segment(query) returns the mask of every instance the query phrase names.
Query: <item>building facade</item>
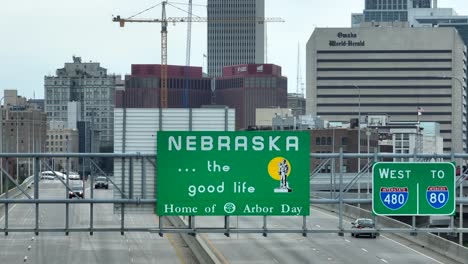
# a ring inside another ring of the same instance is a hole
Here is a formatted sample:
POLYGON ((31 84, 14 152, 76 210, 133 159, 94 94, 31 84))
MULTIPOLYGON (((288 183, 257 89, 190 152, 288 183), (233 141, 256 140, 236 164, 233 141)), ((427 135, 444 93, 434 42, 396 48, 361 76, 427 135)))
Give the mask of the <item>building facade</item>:
POLYGON ((281 75, 281 67, 273 64, 250 64, 248 65, 237 65, 223 68, 223 76, 217 79, 215 85, 215 102, 219 105, 225 105, 236 110, 236 129, 248 129, 249 126, 255 126, 256 112, 257 108, 287 108, 287 78, 281 75))
POLYGON ((321 28, 315 30, 307 44, 307 113, 316 116, 320 116, 329 121, 344 121, 364 116, 369 113, 388 113, 394 121, 422 121, 439 123, 444 143, 444 152, 453 151, 457 153, 466 152, 466 87, 456 80, 466 80, 466 49, 463 41, 456 30, 451 28, 321 28), (423 109, 422 115, 418 115, 418 109, 423 109))
POLYGON ((223 67, 227 66, 243 64, 259 64, 264 63, 265 27, 263 22, 256 22, 254 18, 261 18, 265 17, 265 0, 208 0, 207 5, 208 29, 207 37, 208 49, 207 59, 208 73, 209 77, 218 77, 222 75, 223 67), (233 22, 225 21, 230 19, 237 20, 233 22))
POLYGON ((306 100, 303 94, 292 93, 288 93, 288 106, 292 111, 292 115, 296 117, 303 115, 305 115, 306 111, 305 112, 306 106, 306 100))
MULTIPOLYGON (((373 153, 378 147, 378 134, 377 130, 373 129, 341 128, 343 127, 333 127, 329 128, 310 130, 311 153, 339 153, 342 147, 344 153, 373 153), (359 133, 361 133, 360 138, 360 147, 359 144, 359 133)), ((348 158, 343 160, 343 172, 357 172, 360 165, 360 170, 362 170, 370 165, 371 160, 366 158, 359 159, 357 158, 348 158)), ((324 160, 315 158, 311 158, 311 171, 313 171, 320 167, 320 166, 324 160)), ((322 167, 318 172, 331 172, 331 161, 327 165, 322 167)), ((335 162, 335 171, 340 171, 339 162, 335 162)))
POLYGON ((92 62, 82 62, 81 57, 73 57, 73 63, 65 63, 65 68, 57 69, 56 76, 45 76, 45 110, 49 120, 55 120, 68 122, 68 102, 78 102, 82 121, 88 121, 94 124, 96 130, 100 130, 100 141, 103 146, 112 147, 113 143, 113 111, 115 104, 115 85, 120 81, 120 76, 112 75, 108 74, 106 69, 100 66, 100 63, 92 62))
MULTIPOLYGON (((44 153, 46 150, 46 140, 47 118, 45 113, 23 106, 9 106, 11 107, 0 108, 0 115, 1 119, 0 128, 0 152, 5 153, 44 153)), ((16 159, 12 159, 10 165, 10 175, 17 175, 19 179, 24 179, 33 174, 33 169, 34 159, 28 158, 18 158, 16 159)), ((5 169, 5 160, 3 159, 3 166, 5 169)))
MULTIPOLYGON (((422 9, 431 8, 433 0, 365 0, 365 9, 363 13, 364 22, 385 22, 404 21, 408 21, 408 14, 411 10, 416 9, 422 9)), ((353 17, 356 15, 355 13, 353 17)))
MULTIPOLYGON (((79 143, 78 130, 72 129, 67 128, 67 123, 60 121, 53 122, 49 122, 49 128, 47 132, 46 150, 50 153, 77 153, 79 149, 79 143)), ((49 163, 52 167, 54 171, 67 171, 67 158, 52 158, 49 163)), ((78 171, 78 158, 70 158, 70 171, 78 171)))
MULTIPOLYGON (((131 67, 131 75, 125 76, 125 87, 116 91, 116 105, 120 108, 160 108, 160 95, 161 65, 157 64, 133 64, 131 67)), ((198 108, 202 106, 211 104, 212 96, 211 83, 210 79, 202 76, 202 67, 190 67, 187 93, 184 93, 185 85, 185 66, 168 65, 168 97, 167 95, 168 108, 198 108)))

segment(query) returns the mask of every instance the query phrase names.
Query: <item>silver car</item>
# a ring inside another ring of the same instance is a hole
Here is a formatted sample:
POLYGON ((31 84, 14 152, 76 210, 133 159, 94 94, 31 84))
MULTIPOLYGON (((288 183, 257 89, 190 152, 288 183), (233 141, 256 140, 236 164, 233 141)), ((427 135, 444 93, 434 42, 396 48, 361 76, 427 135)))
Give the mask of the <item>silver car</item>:
MULTIPOLYGON (((374 219, 363 218, 359 218, 350 224, 352 224, 352 225, 351 229, 355 229, 357 230, 364 231, 367 229, 375 229, 375 224, 373 220, 374 219)), ((362 236, 369 236, 372 238, 376 238, 379 234, 378 232, 374 232, 368 231, 370 232, 351 232, 351 236, 355 237, 362 236)))

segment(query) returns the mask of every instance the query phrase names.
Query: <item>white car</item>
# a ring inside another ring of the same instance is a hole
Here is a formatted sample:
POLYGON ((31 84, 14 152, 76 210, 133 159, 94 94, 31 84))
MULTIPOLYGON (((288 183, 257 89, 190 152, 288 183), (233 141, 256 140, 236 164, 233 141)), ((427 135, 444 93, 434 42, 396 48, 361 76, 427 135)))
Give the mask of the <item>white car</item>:
POLYGON ((59 172, 55 171, 44 171, 40 173, 40 179, 54 180, 55 179, 58 177, 63 177, 63 174, 59 172))
POLYGON ((69 177, 70 180, 80 180, 80 175, 78 173, 74 172, 70 172, 69 177))

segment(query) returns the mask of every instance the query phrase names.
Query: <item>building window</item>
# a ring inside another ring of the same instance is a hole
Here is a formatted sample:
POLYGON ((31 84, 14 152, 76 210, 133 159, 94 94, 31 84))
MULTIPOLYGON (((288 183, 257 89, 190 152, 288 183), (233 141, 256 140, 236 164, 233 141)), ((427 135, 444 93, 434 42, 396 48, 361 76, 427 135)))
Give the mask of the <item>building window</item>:
POLYGON ((342 137, 341 140, 341 145, 344 145, 342 146, 347 145, 348 145, 348 137, 342 137))
POLYGON ((327 137, 327 145, 332 145, 332 138, 331 137, 327 137))
POLYGON ((316 137, 316 145, 320 145, 320 137, 316 137))
POLYGON ((323 137, 321 139, 321 145, 326 145, 326 139, 327 138, 323 137))

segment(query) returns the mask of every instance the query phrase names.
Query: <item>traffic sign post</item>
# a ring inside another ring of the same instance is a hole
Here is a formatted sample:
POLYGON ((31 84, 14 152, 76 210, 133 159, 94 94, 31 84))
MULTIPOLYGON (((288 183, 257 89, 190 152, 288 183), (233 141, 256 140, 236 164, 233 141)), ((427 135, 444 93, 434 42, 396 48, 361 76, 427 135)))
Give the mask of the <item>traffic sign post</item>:
POLYGON ((378 162, 373 165, 373 184, 372 207, 374 214, 379 215, 409 216, 430 215, 452 215, 455 211, 455 166, 451 163, 446 162, 440 163, 408 163, 378 162))
POLYGON ((200 132, 189 132, 159 131, 157 135, 157 215, 164 215, 263 215, 309 215, 310 193, 310 182, 309 178, 310 164, 310 133, 306 131, 278 131, 200 132))

